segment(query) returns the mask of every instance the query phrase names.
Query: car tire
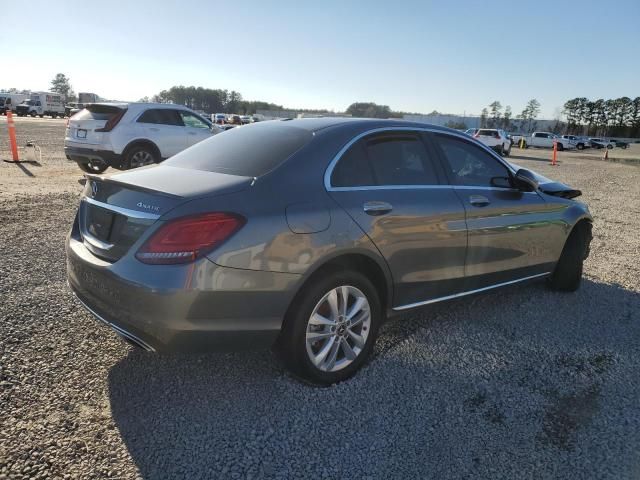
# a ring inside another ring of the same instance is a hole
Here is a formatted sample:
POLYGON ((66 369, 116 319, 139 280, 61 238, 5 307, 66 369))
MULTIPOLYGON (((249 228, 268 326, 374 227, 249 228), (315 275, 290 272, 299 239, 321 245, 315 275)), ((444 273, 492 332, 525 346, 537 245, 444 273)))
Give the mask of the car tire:
POLYGON ((98 174, 104 172, 109 166, 103 163, 95 163, 89 162, 88 164, 80 163, 78 163, 78 165, 82 171, 89 173, 98 174))
POLYGON ((39 116, 40 118, 44 118, 44 114, 40 114, 39 116))
POLYGON ((564 149, 564 147, 562 143, 558 143, 557 146, 557 150, 559 151, 563 151, 564 149))
POLYGON ((51 117, 52 119, 56 119, 57 118, 57 114, 53 113, 52 112, 51 117))
POLYGON ((325 386, 346 380, 356 373, 366 361, 373 347, 383 314, 381 304, 377 290, 368 278, 362 274, 354 271, 338 271, 317 278, 304 288, 292 303, 285 318, 284 326, 278 344, 278 350, 285 365, 294 375, 312 384, 325 386))
POLYGON ((585 148, 584 145, 585 144, 580 143, 578 144, 577 145, 577 149, 579 150, 583 150, 585 148))
POLYGON ((607 147, 607 149, 613 149, 613 145, 612 144, 608 144, 607 147))
POLYGON ((589 254, 589 248, 592 236, 592 226, 590 222, 582 222, 575 227, 569 236, 565 244, 558 262, 552 274, 548 280, 548 285, 552 290, 565 291, 571 292, 577 290, 581 283, 583 268, 583 263, 589 254))
POLYGON ((503 155, 504 157, 508 157, 510 155, 511 147, 510 145, 506 150, 503 145, 503 155))
POLYGON ((505 146, 501 145, 497 147, 496 150, 497 153, 502 156, 504 153, 504 147, 505 146))
POLYGON ((32 118, 35 118, 37 115, 35 111, 33 112, 31 112, 30 115, 32 118))
POLYGON ((124 169, 131 169, 154 164, 158 162, 158 159, 154 149, 147 145, 137 145, 130 148, 125 154, 124 169))

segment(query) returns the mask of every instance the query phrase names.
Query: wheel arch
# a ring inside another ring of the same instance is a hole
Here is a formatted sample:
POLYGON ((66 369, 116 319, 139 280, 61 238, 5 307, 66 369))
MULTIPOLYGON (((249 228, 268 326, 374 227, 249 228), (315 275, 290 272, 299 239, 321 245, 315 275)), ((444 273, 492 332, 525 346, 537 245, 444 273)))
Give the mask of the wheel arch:
POLYGON ((324 275, 346 270, 352 270, 364 274, 373 284, 378 294, 383 312, 390 312, 393 292, 393 283, 388 267, 371 253, 365 250, 358 250, 339 253, 318 262, 306 272, 289 304, 283 322, 283 330, 288 318, 290 318, 289 311, 311 282, 324 275))
POLYGON ((138 138, 131 141, 126 145, 122 152, 122 156, 123 162, 126 158, 126 157, 132 148, 139 146, 146 146, 151 148, 158 159, 162 160, 161 152, 157 145, 151 140, 142 138, 138 138))

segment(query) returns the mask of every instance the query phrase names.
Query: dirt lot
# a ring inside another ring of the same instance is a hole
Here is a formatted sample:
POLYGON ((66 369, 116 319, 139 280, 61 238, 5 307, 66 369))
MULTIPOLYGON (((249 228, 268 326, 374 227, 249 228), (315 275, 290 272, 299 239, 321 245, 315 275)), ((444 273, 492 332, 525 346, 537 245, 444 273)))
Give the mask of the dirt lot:
MULTIPOLYGON (((595 218, 594 238, 582 288, 575 294, 554 293, 537 283, 434 306, 384 326, 373 359, 352 381, 327 389, 307 388, 288 376, 269 352, 202 355, 155 355, 133 350, 76 304, 66 285, 64 243, 80 194, 81 171, 62 156, 64 120, 18 119, 18 144, 33 140, 41 146, 43 157, 40 164, 0 165, 0 478, 611 478, 640 478, 640 166, 598 160, 602 152, 560 152, 560 167, 548 166, 549 150, 513 150, 512 162, 581 188, 595 218)), ((640 144, 611 152, 615 158, 640 158, 640 144)), ((0 119, 0 158, 9 159, 4 118, 0 119)))

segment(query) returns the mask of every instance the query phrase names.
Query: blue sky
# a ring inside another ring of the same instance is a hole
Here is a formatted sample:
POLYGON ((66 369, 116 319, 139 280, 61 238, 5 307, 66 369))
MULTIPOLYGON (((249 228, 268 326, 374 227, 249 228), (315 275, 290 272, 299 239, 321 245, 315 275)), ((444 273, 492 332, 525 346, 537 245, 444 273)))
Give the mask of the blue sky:
POLYGON ((0 44, 4 55, 0 86, 46 90, 56 72, 68 74, 76 91, 90 91, 111 99, 133 100, 179 84, 239 90, 245 99, 258 99, 293 107, 344 109, 353 101, 372 101, 390 106, 394 110, 475 114, 495 99, 512 106, 514 113, 520 112, 529 98, 536 98, 542 103, 542 117, 556 116, 565 100, 575 97, 604 98, 640 95, 640 1, 453 1, 361 1, 155 0, 94 2, 29 0, 26 4, 10 0, 4 4, 0 44))

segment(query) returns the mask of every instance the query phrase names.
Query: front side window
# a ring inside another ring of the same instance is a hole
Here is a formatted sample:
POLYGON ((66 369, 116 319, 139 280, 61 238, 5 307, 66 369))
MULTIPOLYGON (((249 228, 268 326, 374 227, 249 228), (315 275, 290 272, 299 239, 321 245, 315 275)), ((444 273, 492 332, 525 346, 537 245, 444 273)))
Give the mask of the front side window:
POLYGON ((180 111, 179 114, 185 126, 190 127, 196 128, 209 129, 209 125, 202 120, 202 119, 195 115, 189 112, 184 111, 180 111))
POLYGON ((455 185, 489 187, 494 186, 491 180, 495 177, 505 178, 509 176, 509 172, 506 166, 504 165, 484 150, 468 141, 447 135, 440 134, 436 136, 436 141, 443 153, 446 161, 446 166, 451 182, 455 185))
POLYGON ((420 136, 414 133, 386 133, 373 135, 360 140, 353 145, 340 159, 333 171, 331 177, 331 186, 338 187, 381 186, 416 185, 435 185, 439 183, 433 160, 430 156, 420 136))

